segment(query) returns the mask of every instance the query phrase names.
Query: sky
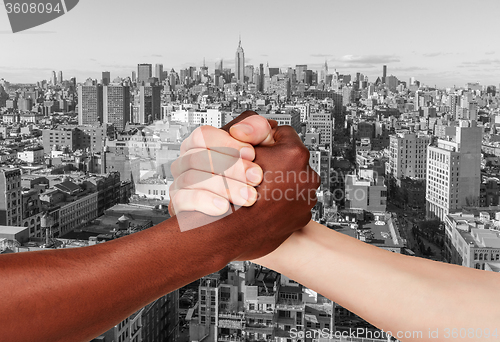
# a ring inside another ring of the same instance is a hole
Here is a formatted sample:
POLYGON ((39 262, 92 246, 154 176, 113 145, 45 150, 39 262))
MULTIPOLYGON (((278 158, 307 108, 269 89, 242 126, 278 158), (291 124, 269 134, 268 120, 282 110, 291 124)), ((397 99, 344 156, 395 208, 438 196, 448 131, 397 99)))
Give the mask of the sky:
POLYGON ((111 78, 130 76, 139 63, 163 64, 165 69, 179 69, 203 64, 204 59, 211 73, 217 60, 223 59, 224 67, 234 67, 235 53, 240 35, 247 64, 286 68, 306 63, 309 69, 319 70, 326 60, 330 71, 335 70, 342 74, 363 73, 372 81, 382 74, 382 66, 387 65, 387 73, 407 82, 412 76, 426 85, 441 87, 463 86, 468 82, 478 82, 484 85, 500 85, 500 47, 498 43, 498 19, 500 15, 498 0, 484 0, 477 2, 466 0, 411 0, 311 0, 307 1, 257 0, 251 1, 229 0, 134 0, 81 0, 73 10, 50 22, 23 32, 12 33, 5 8, 0 7, 0 77, 10 82, 32 83, 44 79, 50 79, 51 72, 62 70, 65 80, 76 76, 79 83, 89 77, 100 79, 102 71, 111 71, 111 78))

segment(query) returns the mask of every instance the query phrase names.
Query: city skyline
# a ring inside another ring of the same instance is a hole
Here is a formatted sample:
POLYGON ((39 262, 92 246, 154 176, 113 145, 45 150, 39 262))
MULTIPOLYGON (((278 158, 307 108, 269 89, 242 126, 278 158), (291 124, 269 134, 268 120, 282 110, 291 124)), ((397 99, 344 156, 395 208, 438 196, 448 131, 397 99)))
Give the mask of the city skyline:
POLYGON ((5 9, 0 12, 0 35, 4 52, 0 69, 0 77, 12 82, 30 83, 49 78, 52 70, 63 70, 66 79, 75 76, 80 83, 89 77, 99 79, 102 71, 111 71, 111 78, 129 76, 139 63, 163 64, 166 70, 202 65, 204 58, 208 67, 213 70, 215 63, 222 58, 225 66, 234 70, 234 54, 240 34, 245 54, 245 64, 257 66, 261 63, 283 68, 306 63, 310 69, 320 70, 326 60, 331 73, 335 68, 341 74, 363 73, 373 81, 382 74, 382 65, 388 65, 388 75, 393 75, 404 81, 412 77, 430 86, 446 87, 461 86, 468 82, 497 85, 500 81, 496 76, 500 63, 497 50, 491 46, 489 35, 480 32, 495 32, 496 11, 489 10, 496 4, 493 0, 480 3, 487 11, 472 11, 468 1, 452 1, 404 3, 388 0, 376 4, 366 1, 359 3, 319 1, 305 8, 282 1, 248 3, 223 1, 209 3, 198 1, 187 4, 179 2, 166 4, 151 0, 140 2, 110 0, 104 1, 88 0, 69 13, 38 28, 15 34, 11 33, 5 9), (97 39, 115 26, 123 27, 123 34, 113 29, 109 39, 97 39), (117 6, 128 9, 117 14, 117 6), (246 21, 241 21, 240 13, 245 13, 246 21), (479 23, 481 30, 474 29, 479 23), (470 23, 468 27, 460 23, 470 23))

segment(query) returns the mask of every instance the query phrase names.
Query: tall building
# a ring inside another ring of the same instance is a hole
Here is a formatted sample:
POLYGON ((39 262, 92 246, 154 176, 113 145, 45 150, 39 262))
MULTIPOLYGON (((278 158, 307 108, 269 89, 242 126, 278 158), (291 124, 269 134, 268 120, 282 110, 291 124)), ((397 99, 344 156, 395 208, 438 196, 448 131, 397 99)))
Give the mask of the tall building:
POLYGON ((61 71, 59 71, 58 76, 58 82, 61 83, 63 82, 63 72, 61 71))
POLYGON ((52 75, 51 80, 52 85, 56 85, 57 83, 57 79, 56 72, 54 71, 52 71, 52 75))
POLYGON ((138 64, 137 81, 138 85, 141 85, 143 81, 144 82, 147 82, 152 76, 152 65, 150 64, 138 64))
POLYGON ((386 173, 394 178, 398 181, 399 187, 401 179, 406 178, 426 179, 427 163, 427 147, 431 141, 431 137, 429 135, 413 133, 399 133, 390 137, 389 161, 386 165, 386 173))
POLYGON ((162 87, 157 85, 144 85, 139 87, 139 109, 138 118, 134 118, 134 122, 139 123, 148 123, 148 122, 161 119, 161 91, 162 87))
POLYGON ((324 112, 322 113, 316 113, 310 114, 309 118, 306 123, 307 130, 310 131, 313 129, 320 134, 320 141, 318 142, 321 146, 325 146, 331 149, 331 145, 333 141, 333 135, 334 121, 332 117, 332 113, 328 112, 324 112))
POLYGON ((385 65, 383 65, 383 70, 382 83, 386 83, 387 71, 387 66, 385 65))
POLYGON ((163 68, 163 64, 156 64, 155 66, 155 70, 154 77, 159 78, 157 79, 161 82, 159 83, 163 82, 164 78, 163 68))
POLYGON ((103 72, 102 73, 102 85, 106 86, 109 85, 109 84, 111 80, 110 72, 106 71, 105 71, 103 72))
POLYGON ((306 80, 305 79, 306 75, 307 65, 296 65, 296 77, 298 83, 302 82, 303 84, 306 80))
POLYGON ((21 173, 20 169, 14 168, 0 168, 0 225, 5 226, 20 226, 22 218, 21 195, 21 173))
POLYGON ((99 124, 103 122, 103 92, 102 85, 99 84, 95 85, 80 85, 78 88, 78 115, 79 125, 92 125, 99 124))
POLYGON ((436 217, 443 221, 446 215, 459 211, 465 206, 474 206, 478 204, 480 194, 481 172, 481 159, 482 127, 477 127, 476 121, 470 120, 461 120, 458 127, 455 127, 455 135, 444 139, 438 139, 430 145, 427 150, 426 210, 428 217, 436 217))
POLYGON ((127 122, 130 122, 130 87, 121 85, 103 86, 103 123, 113 124, 117 130, 123 130, 127 122))
POLYGON ((241 38, 240 38, 238 47, 236 51, 235 58, 235 75, 236 79, 239 84, 244 84, 245 78, 245 64, 244 51, 242 47, 241 46, 241 38))

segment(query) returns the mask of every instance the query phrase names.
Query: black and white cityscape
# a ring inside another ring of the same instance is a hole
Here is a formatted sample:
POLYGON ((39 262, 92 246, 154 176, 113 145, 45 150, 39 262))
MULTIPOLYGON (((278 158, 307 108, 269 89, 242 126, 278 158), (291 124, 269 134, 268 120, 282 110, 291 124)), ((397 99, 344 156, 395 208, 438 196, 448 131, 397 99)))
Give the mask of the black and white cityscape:
MULTIPOLYGON (((495 49, 487 48, 482 59, 463 60, 455 70, 485 68, 459 85, 448 70, 441 75, 420 65, 401 67, 398 52, 354 54, 333 57, 327 53, 290 62, 275 62, 266 50, 248 51, 247 45, 258 46, 235 28, 231 34, 232 53, 223 58, 205 58, 202 49, 190 58, 199 62, 174 66, 167 63, 168 54, 147 58, 156 51, 154 45, 124 72, 111 66, 92 69, 87 76, 60 68, 55 54, 45 77, 34 81, 28 70, 16 77, 13 66, 0 76, 0 254, 93 246, 147 229, 168 219, 169 189, 174 180, 169 165, 180 156, 180 145, 198 126, 207 125, 220 128, 247 110, 294 128, 310 152, 309 164, 321 177, 317 204, 312 210, 313 220, 341 233, 389 251, 492 272, 500 272, 500 78, 492 79, 500 64, 495 49)), ((92 341, 245 342, 305 342, 334 341, 321 335, 340 333, 338 341, 389 341, 382 331, 336 303, 277 272, 250 262, 233 262, 218 271, 154 301, 92 341), (355 338, 341 332, 357 331, 355 338)), ((313 30, 314 18, 324 15, 319 7, 308 20, 310 35, 349 35, 349 29, 335 26, 335 14, 330 18, 331 32, 313 30)), ((366 39, 408 48, 407 42, 389 43, 390 31, 371 38, 368 27, 366 39)), ((420 51, 423 60, 461 54, 451 48, 450 52, 420 51)), ((299 41, 272 53, 294 56, 289 47, 301 49, 299 41)), ((328 48, 318 43, 316 51, 339 49, 333 42, 328 48)), ((364 24, 351 12, 353 27, 364 24)), ((450 40, 455 33, 448 33, 433 39, 450 40)), ((167 35, 154 44, 169 44, 167 35)))

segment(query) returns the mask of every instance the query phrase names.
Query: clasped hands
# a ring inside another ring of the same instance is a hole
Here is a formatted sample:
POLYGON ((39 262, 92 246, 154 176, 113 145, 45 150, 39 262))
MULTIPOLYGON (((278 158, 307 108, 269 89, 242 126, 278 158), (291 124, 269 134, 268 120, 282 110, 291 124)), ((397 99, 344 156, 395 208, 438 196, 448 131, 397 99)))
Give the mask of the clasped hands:
POLYGON ((230 213, 239 217, 238 224, 232 228, 242 243, 235 243, 234 248, 238 249, 236 260, 249 260, 261 257, 273 251, 294 232, 305 226, 311 219, 311 209, 316 203, 316 191, 320 183, 320 176, 309 167, 309 152, 291 126, 277 126, 277 121, 267 120, 253 112, 247 111, 221 129, 208 126, 199 127, 181 144, 180 157, 170 166, 174 181, 170 188, 170 199, 169 210, 172 216, 181 212, 196 211, 212 216, 218 216, 230 213))

